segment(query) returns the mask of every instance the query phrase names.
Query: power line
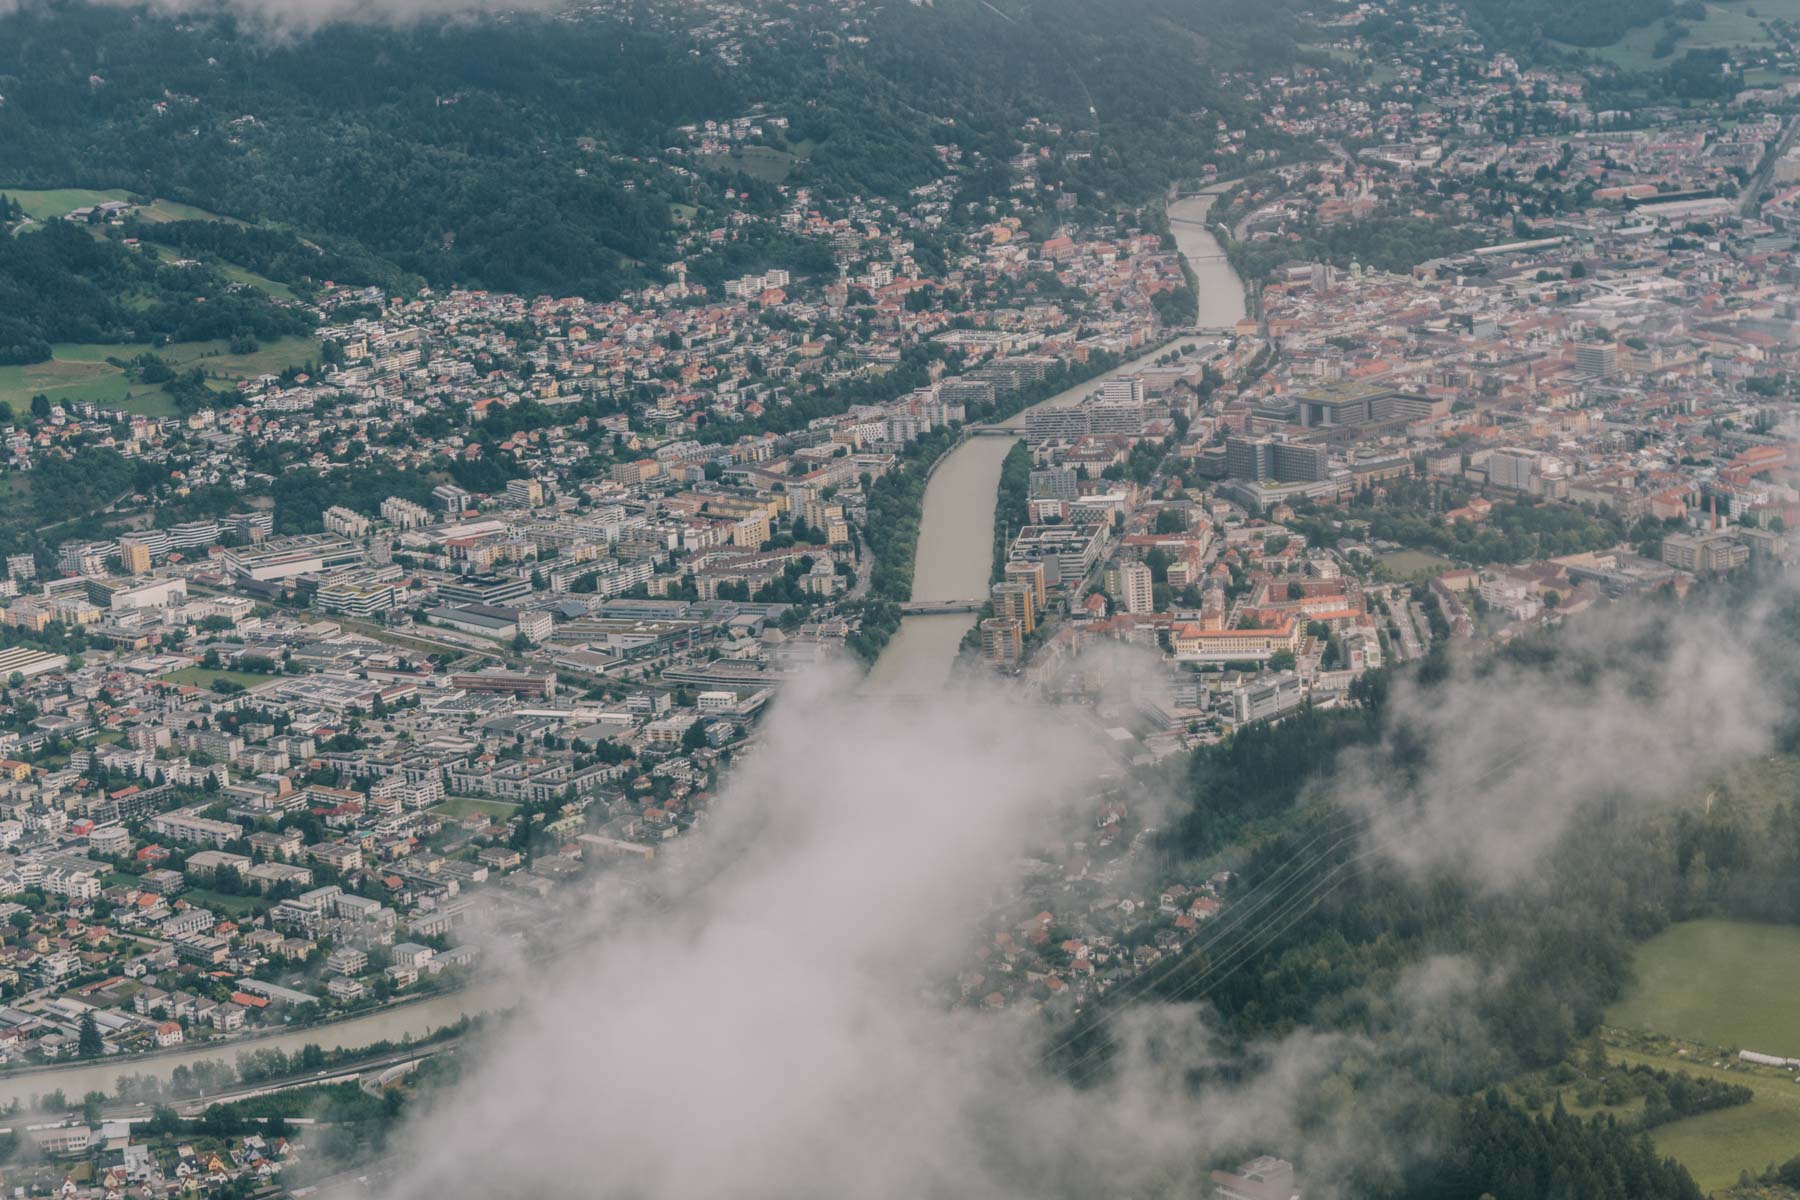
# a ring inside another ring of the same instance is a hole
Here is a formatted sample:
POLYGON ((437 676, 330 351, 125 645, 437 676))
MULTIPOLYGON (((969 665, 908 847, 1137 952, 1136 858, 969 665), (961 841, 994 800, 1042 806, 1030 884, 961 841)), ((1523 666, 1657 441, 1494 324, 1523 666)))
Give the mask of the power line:
MULTIPOLYGON (((1174 1004, 1191 995, 1218 971, 1225 971, 1193 998, 1203 999, 1315 909, 1344 882, 1344 871, 1402 841, 1409 831, 1398 830, 1326 871, 1257 924, 1197 976, 1184 982, 1162 1000, 1174 1004)), ((1040 1056, 1040 1062, 1048 1066, 1053 1057, 1079 1040, 1093 1035, 1122 1014, 1125 1003, 1148 991, 1154 984, 1147 976, 1139 976, 1146 981, 1131 995, 1122 996, 1089 1022, 1040 1056)), ((1357 838, 1354 832, 1309 858, 1271 893, 1259 897, 1246 915, 1266 906, 1273 895, 1287 890, 1304 871, 1311 869, 1357 838)), ((1209 951, 1235 932, 1241 932, 1244 924, 1241 919, 1236 930, 1224 927, 1206 941, 1183 949, 1176 961, 1190 958, 1196 953, 1209 951)), ((1471 787, 1481 786, 1522 761, 1527 753, 1521 749, 1486 771, 1471 787)), ((1331 832, 1316 836, 1251 892, 1254 896, 1331 832)), ((1107 1051, 1096 1046, 1067 1066, 1070 1070, 1079 1068, 1107 1051)))

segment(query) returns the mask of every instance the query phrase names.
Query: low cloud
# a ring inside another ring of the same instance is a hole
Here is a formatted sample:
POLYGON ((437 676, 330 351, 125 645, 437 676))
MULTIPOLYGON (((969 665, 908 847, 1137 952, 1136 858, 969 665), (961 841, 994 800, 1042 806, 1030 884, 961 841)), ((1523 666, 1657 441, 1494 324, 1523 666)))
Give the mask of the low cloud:
MULTIPOLYGON (((1424 1097, 1473 1088, 1505 1065, 1479 1019, 1480 1000, 1505 983, 1504 969, 1457 957, 1431 957, 1402 971, 1392 987, 1364 995, 1358 1036, 1305 1030, 1260 1046, 1220 1040, 1204 1006, 1143 1003, 1111 1013, 1112 1055, 1100 1083, 1078 1088, 1042 1064, 1054 1032, 1038 1013, 951 1008, 947 988, 994 911, 1016 897, 1017 861, 1072 836, 1118 768, 1087 722, 1022 704, 1016 691, 990 684, 902 703, 859 695, 849 677, 826 674, 784 694, 707 818, 643 879, 610 870, 561 936, 569 951, 528 978, 521 1008, 492 1036, 460 1085, 413 1122, 388 1196, 400 1200, 455 1194, 519 1195, 577 1187, 593 1195, 672 1200, 719 1196, 1020 1197, 1198 1193, 1219 1158, 1275 1150, 1309 1167, 1309 1194, 1335 1195, 1327 1180, 1389 1178, 1435 1146, 1410 1127, 1424 1097)), ((1382 755, 1350 755, 1324 787, 1373 826, 1367 847, 1420 870, 1457 870, 1498 890, 1524 884, 1582 816, 1609 802, 1653 807, 1690 795, 1711 773, 1769 747, 1782 705, 1768 615, 1621 606, 1570 623, 1549 671, 1504 662, 1462 663, 1434 689, 1399 685, 1382 755)))
POLYGON ((1775 602, 1785 590, 1744 611, 1700 603, 1678 610, 1650 603, 1616 605, 1572 619, 1550 645, 1551 661, 1524 665, 1504 658, 1456 656, 1448 679, 1429 687, 1403 678, 1390 699, 1381 754, 1347 759, 1327 788, 1339 804, 1370 819, 1372 848, 1409 867, 1452 868, 1499 890, 1537 877, 1544 858, 1581 816, 1609 804, 1648 813, 1693 796, 1711 776, 1769 748, 1784 711, 1777 687, 1787 653, 1776 634, 1775 602))
POLYGON ((591 1195, 672 1198, 735 1196, 1088 1196, 1204 1177, 1210 1151, 1291 1133, 1293 1099, 1321 1069, 1330 1040, 1304 1036, 1264 1051, 1265 1067, 1244 1082, 1193 1093, 1187 1074, 1213 1058, 1207 1026, 1189 1006, 1128 1011, 1114 1028, 1118 1050, 1106 1083, 1077 1090, 1040 1067, 1047 1029, 1035 1014, 951 1010, 944 989, 993 903, 1009 894, 1016 861, 1082 808, 1109 762, 1097 746, 996 687, 913 705, 854 697, 838 678, 785 694, 746 761, 736 767, 710 822, 653 873, 658 897, 650 904, 596 897, 577 946, 527 988, 528 998, 452 1095, 417 1122, 405 1161, 416 1163, 390 1190, 398 1200, 454 1194, 519 1195, 577 1187, 591 1195))
MULTIPOLYGON (((469 18, 510 13, 551 11, 557 5, 551 0, 89 0, 119 7, 142 7, 158 15, 187 17, 229 15, 254 30, 278 37, 302 36, 334 23, 409 25, 427 21, 469 18)), ((0 14, 26 9, 40 0, 0 0, 0 14)))

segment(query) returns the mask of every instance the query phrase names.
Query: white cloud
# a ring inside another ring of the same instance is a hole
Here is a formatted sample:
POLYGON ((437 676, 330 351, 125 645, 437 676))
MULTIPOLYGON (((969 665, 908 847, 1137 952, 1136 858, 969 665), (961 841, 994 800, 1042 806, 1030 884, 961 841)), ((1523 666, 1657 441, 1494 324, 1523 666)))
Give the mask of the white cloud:
POLYGON ((1281 1134, 1294 1079, 1320 1066, 1299 1042, 1273 1053, 1271 1069, 1240 1088, 1189 1097, 1183 1070, 1208 1056, 1206 1029, 1191 1008, 1144 1009, 1121 1021, 1121 1066, 1104 1086, 1078 1091, 1038 1067, 1045 1029, 1035 1016, 952 1011, 941 987, 971 952, 971 932, 1011 878, 1015 857, 1035 846, 1106 763, 1069 725, 987 687, 921 707, 854 698, 836 683, 783 697, 749 762, 736 771, 708 826, 654 876, 660 900, 645 906, 599 901, 585 915, 583 940, 529 989, 531 997, 448 1101, 417 1124, 396 1198, 575 1190, 591 1195, 672 1198, 743 1196, 1087 1195, 1202 1171, 1206 1148, 1281 1134))

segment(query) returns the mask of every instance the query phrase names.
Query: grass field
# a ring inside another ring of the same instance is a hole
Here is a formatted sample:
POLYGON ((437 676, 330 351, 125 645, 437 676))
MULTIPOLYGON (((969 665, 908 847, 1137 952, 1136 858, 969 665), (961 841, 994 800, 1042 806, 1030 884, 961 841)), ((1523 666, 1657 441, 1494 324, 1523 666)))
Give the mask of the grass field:
POLYGON ((290 287, 270 279, 232 263, 221 260, 209 260, 214 268, 231 281, 249 286, 275 299, 293 302, 296 298, 290 287))
POLYGON ((163 681, 176 684, 187 684, 210 689, 213 684, 222 679, 237 683, 247 688, 267 682, 276 676, 246 672, 200 667, 192 667, 178 670, 162 677, 163 681))
MULTIPOLYGON (((48 189, 18 189, 0 185, 0 192, 18 202, 28 216, 41 222, 59 218, 76 209, 111 201, 129 201, 129 193, 121 189, 100 190, 76 188, 48 189)), ((188 204, 164 199, 156 199, 137 209, 137 215, 148 222, 166 222, 180 220, 213 220, 228 221, 232 219, 188 204)))
POLYGON ((185 203, 164 199, 156 199, 140 209, 138 215, 147 222, 157 223, 184 220, 208 220, 240 225, 247 223, 185 203))
POLYGON ((1686 1165, 1704 1192, 1734 1185, 1742 1169, 1755 1175, 1770 1163, 1780 1164, 1800 1152, 1800 1086, 1787 1076, 1737 1068, 1726 1069, 1680 1057, 1609 1047, 1609 1056, 1618 1061, 1680 1071, 1751 1088, 1756 1097, 1750 1103, 1677 1121, 1657 1127, 1650 1133, 1657 1149, 1686 1165))
POLYGON ((1800 1021, 1796 1020, 1795 998, 1800 996, 1800 928, 1708 919, 1677 924, 1640 946, 1635 958, 1637 981, 1627 996, 1606 1015, 1608 1025, 1645 1029, 1670 1036, 1729 1048, 1800 1057, 1800 1021))
POLYGON ((134 391, 123 372, 104 363, 85 363, 54 357, 47 362, 17 366, 0 366, 0 399, 19 411, 24 410, 34 395, 44 394, 54 403, 87 401, 109 405, 122 405, 128 393, 134 391))
POLYGON ((1452 560, 1428 552, 1415 550, 1401 550, 1379 556, 1377 563, 1383 578, 1407 582, 1426 580, 1454 567, 1452 560))
MULTIPOLYGON (((176 411, 168 394, 156 387, 131 383, 122 369, 105 361, 109 357, 126 360, 153 348, 145 344, 58 344, 52 347, 53 358, 45 363, 0 367, 0 399, 21 411, 34 395, 43 393, 54 403, 88 401, 153 416, 170 416, 176 411)), ((180 371, 195 366, 221 378, 214 383, 222 391, 228 391, 237 381, 263 374, 278 374, 284 369, 320 359, 323 347, 315 338, 291 337, 266 344, 250 354, 231 354, 225 341, 177 343, 156 351, 180 371)))
POLYGON ((181 893, 182 897, 200 906, 212 909, 229 917, 236 918, 256 913, 270 906, 264 897, 249 895, 230 895, 203 888, 190 888, 181 893))
POLYGON ((110 201, 129 201, 129 194, 121 189, 98 190, 73 188, 55 189, 17 189, 0 186, 0 193, 9 196, 21 206, 28 216, 40 221, 57 219, 76 209, 110 201))
POLYGON ((756 179, 771 183, 784 183, 798 159, 796 155, 765 146, 746 146, 723 154, 701 155, 698 160, 707 169, 722 171, 741 171, 756 179))
POLYGON ((512 816, 517 810, 517 806, 506 802, 466 797, 451 797, 429 810, 441 815, 458 819, 479 815, 502 819, 512 816))
POLYGON ((1663 32, 1663 22, 1659 21, 1630 31, 1616 43, 1591 51, 1598 57, 1624 70, 1647 71, 1665 66, 1689 50, 1772 45, 1764 23, 1776 19, 1793 21, 1800 18, 1800 0, 1731 0, 1727 3, 1707 3, 1705 21, 1679 21, 1688 31, 1670 56, 1658 60, 1653 51, 1663 32))
MULTIPOLYGON (((204 262, 231 281, 252 287, 275 299, 291 302, 298 299, 289 287, 226 260, 201 256, 198 260, 204 262)), ((147 241, 142 244, 165 262, 172 262, 189 256, 171 246, 147 241)))

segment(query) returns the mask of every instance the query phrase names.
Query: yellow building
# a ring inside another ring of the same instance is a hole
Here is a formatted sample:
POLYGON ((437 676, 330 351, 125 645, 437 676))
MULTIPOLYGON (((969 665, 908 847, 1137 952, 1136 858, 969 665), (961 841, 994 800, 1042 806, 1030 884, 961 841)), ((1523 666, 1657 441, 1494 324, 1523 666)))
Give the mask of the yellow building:
POLYGON ((757 549, 770 539, 771 524, 767 513, 758 513, 738 519, 731 527, 731 541, 733 545, 746 549, 757 549))
POLYGON ((1017 622, 1023 635, 1029 636, 1036 630, 1038 607, 1034 593, 1029 582, 1017 581, 994 585, 991 594, 996 616, 1000 618, 1017 622))
POLYGON ((1210 630, 1191 623, 1175 627, 1171 644, 1177 657, 1219 661, 1265 659, 1280 651, 1297 651, 1303 629, 1291 618, 1278 625, 1267 629, 1230 629, 1210 630))
POLYGON ((122 566, 132 575, 147 574, 151 569, 152 564, 150 550, 142 544, 121 541, 119 545, 119 558, 122 566))

